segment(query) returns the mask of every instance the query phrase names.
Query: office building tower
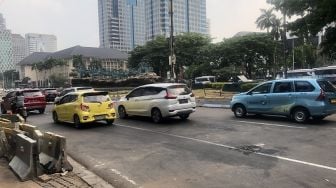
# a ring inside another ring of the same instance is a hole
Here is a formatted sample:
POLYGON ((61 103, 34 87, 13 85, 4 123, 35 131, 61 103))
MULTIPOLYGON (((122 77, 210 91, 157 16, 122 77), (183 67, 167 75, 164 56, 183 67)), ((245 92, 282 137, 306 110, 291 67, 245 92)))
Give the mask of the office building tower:
POLYGON ((13 63, 13 53, 12 48, 11 31, 7 29, 6 28, 5 20, 0 12, 0 72, 2 72, 3 74, 4 71, 14 69, 15 67, 13 63))
POLYGON ((143 45, 145 42, 145 6, 144 0, 98 0, 99 27, 100 47, 107 48, 113 48, 122 51, 126 52, 130 51, 138 45, 143 45))
MULTIPOLYGON (((174 35, 185 32, 192 32, 204 34, 208 34, 208 28, 206 14, 206 0, 173 0, 173 17, 174 35)), ((156 36, 161 35, 168 37, 170 33, 170 18, 169 9, 170 5, 169 0, 146 0, 146 40, 153 40, 156 36)))
POLYGON ((26 57, 26 47, 25 38, 18 34, 12 34, 12 41, 13 59, 13 64, 16 65, 23 59, 26 57))
POLYGON ((56 36, 53 35, 43 34, 29 33, 25 35, 26 45, 27 55, 28 55, 34 52, 53 52, 57 51, 57 40, 56 36))
MULTIPOLYGON (((100 47, 107 48, 115 48, 125 52, 130 51, 138 45, 142 45, 147 41, 152 40, 157 36, 162 35, 168 37, 170 32, 169 0, 98 0, 99 27, 100 47)), ((193 32, 205 34, 208 34, 208 26, 206 16, 206 0, 173 0, 174 24, 174 35, 185 32, 193 32)))

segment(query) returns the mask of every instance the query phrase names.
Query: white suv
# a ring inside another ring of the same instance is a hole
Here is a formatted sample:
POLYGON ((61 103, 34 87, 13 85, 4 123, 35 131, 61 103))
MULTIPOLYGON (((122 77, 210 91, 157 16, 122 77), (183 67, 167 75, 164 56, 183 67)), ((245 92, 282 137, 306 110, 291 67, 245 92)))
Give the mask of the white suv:
POLYGON ((173 83, 164 83, 160 84, 151 84, 138 87, 133 90, 128 94, 125 97, 121 98, 118 107, 118 114, 121 119, 125 118, 129 115, 146 116, 151 117, 154 122, 157 123, 161 122, 165 117, 179 116, 182 119, 187 119, 192 112, 195 112, 196 106, 195 98, 191 91, 185 84, 173 83))

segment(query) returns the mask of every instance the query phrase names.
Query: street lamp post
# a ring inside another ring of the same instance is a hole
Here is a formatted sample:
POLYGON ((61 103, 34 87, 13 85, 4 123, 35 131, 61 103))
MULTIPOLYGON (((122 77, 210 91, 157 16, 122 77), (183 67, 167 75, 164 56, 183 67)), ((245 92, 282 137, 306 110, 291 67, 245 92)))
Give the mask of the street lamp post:
POLYGON ((175 82, 176 78, 175 69, 176 57, 174 51, 174 39, 173 32, 174 34, 173 17, 173 0, 170 0, 169 6, 170 22, 170 54, 169 58, 170 72, 170 76, 175 82))

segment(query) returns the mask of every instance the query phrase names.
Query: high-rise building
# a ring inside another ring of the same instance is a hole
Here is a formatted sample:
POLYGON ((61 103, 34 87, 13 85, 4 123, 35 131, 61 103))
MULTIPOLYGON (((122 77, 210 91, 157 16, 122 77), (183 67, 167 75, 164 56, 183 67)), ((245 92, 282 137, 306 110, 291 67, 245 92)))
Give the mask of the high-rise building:
POLYGON ((114 48, 123 51, 127 52, 132 50, 135 46, 139 45, 143 45, 145 42, 145 7, 144 0, 98 0, 99 27, 100 47, 107 48, 114 48))
POLYGON ((15 67, 13 63, 13 53, 12 48, 11 31, 7 29, 6 28, 5 20, 0 12, 0 72, 5 72, 3 71, 14 69, 15 67))
MULTIPOLYGON (((169 36, 170 30, 169 0, 98 0, 99 27, 100 47, 109 48, 115 48, 124 51, 129 51, 138 45, 142 45, 147 41, 154 39, 157 35, 169 36)), ((206 16, 206 0, 173 0, 174 22, 174 33, 191 32, 206 34, 208 33, 208 28, 206 16)))
MULTIPOLYGON (((207 34, 207 30, 206 5, 206 0, 173 0, 173 17, 174 35, 185 32, 192 32, 204 34, 207 34)), ((170 22, 169 7, 170 5, 169 0, 146 0, 146 40, 153 40, 156 36, 161 35, 168 37, 170 34, 170 22)))
POLYGON ((13 64, 16 65, 23 59, 26 57, 26 47, 25 38, 18 34, 12 34, 12 41, 13 59, 13 64))
POLYGON ((27 55, 28 55, 34 52, 53 52, 57 51, 57 40, 56 36, 52 35, 44 34, 28 33, 25 35, 26 45, 26 49, 27 55))

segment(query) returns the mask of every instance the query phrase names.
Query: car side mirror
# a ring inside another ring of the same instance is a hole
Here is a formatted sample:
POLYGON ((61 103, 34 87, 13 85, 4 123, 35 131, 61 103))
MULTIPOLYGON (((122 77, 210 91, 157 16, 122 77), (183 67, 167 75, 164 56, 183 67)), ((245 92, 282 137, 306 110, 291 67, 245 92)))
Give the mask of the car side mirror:
POLYGON ((125 97, 128 101, 130 97, 127 95, 125 97))

